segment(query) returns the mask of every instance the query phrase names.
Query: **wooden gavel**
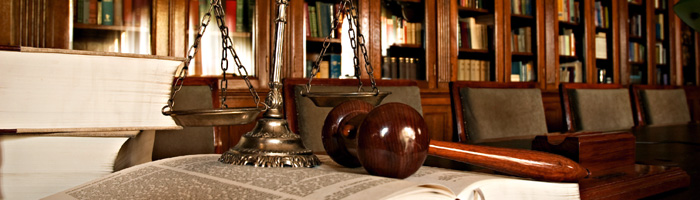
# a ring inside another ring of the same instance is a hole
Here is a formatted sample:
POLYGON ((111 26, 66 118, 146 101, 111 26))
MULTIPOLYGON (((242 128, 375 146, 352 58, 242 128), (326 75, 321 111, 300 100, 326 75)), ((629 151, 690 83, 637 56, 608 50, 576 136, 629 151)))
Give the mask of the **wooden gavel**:
POLYGON ((371 104, 356 100, 342 103, 334 108, 327 116, 322 131, 322 139, 324 147, 331 158, 336 162, 347 167, 356 167, 363 166, 369 174, 397 178, 405 178, 416 172, 422 165, 428 154, 487 168, 507 174, 544 181, 569 182, 574 182, 588 175, 588 170, 582 167, 577 163, 565 157, 548 153, 528 150, 491 147, 440 141, 431 141, 422 116, 414 109, 407 105, 399 103, 386 103, 375 108, 371 104))

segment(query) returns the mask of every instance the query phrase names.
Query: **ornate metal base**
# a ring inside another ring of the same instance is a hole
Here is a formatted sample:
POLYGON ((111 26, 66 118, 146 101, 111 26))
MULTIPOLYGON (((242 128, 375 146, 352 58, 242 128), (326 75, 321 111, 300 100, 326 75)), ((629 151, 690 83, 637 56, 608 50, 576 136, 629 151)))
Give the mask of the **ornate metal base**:
POLYGON ((311 150, 305 148, 299 136, 291 131, 288 126, 287 121, 283 119, 267 118, 261 118, 258 122, 253 130, 245 134, 241 139, 238 144, 223 154, 219 159, 220 162, 238 165, 251 165, 259 167, 312 167, 320 165, 320 160, 315 156, 311 150))

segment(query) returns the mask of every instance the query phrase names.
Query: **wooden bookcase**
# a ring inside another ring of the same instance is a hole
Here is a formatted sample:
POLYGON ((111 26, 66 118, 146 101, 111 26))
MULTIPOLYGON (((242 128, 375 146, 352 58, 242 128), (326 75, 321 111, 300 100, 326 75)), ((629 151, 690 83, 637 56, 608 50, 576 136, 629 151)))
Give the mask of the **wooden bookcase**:
POLYGON ((454 17, 450 19, 450 23, 451 33, 455 35, 455 39, 450 42, 454 46, 455 55, 452 68, 452 81, 500 81, 504 80, 503 59, 505 53, 503 44, 508 42, 503 41, 503 28, 504 10, 502 1, 482 1, 478 1, 451 0, 452 9, 450 13, 454 13, 454 17))

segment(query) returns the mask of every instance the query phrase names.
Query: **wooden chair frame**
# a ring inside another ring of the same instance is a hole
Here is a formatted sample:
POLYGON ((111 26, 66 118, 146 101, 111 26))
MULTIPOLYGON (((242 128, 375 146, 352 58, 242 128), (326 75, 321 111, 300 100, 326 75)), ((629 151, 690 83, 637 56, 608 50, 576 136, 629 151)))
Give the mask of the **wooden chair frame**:
POLYGON ((568 90, 571 89, 620 89, 625 88, 621 85, 617 84, 597 84, 575 83, 561 83, 559 88, 560 92, 563 119, 567 128, 567 132, 576 132, 575 115, 574 117, 573 112, 571 106, 571 99, 568 97, 570 96, 568 90))
POLYGON ((640 93, 641 90, 652 89, 677 89, 682 88, 677 86, 663 85, 640 85, 634 84, 630 86, 630 94, 634 115, 634 121, 636 126, 642 126, 647 125, 646 122, 647 117, 645 114, 642 103, 640 93))
POLYGON ((453 118, 453 124, 454 130, 456 134, 453 135, 453 141, 462 142, 468 142, 471 138, 467 135, 466 127, 463 122, 464 121, 463 114, 463 107, 460 94, 460 89, 463 88, 529 88, 537 88, 538 84, 535 82, 483 82, 461 81, 455 82, 450 82, 450 90, 453 118))
MULTIPOLYGON (((299 134, 298 128, 296 104, 296 97, 294 89, 294 86, 299 85, 306 85, 309 79, 301 78, 288 78, 283 80, 284 112, 290 128, 292 132, 299 134)), ((313 79, 312 84, 311 82, 313 92, 313 86, 357 86, 358 84, 357 79, 313 79)), ((376 83, 380 91, 382 86, 418 86, 417 81, 407 80, 376 80, 376 83)), ((371 83, 369 79, 362 79, 363 87, 371 90, 371 83)))

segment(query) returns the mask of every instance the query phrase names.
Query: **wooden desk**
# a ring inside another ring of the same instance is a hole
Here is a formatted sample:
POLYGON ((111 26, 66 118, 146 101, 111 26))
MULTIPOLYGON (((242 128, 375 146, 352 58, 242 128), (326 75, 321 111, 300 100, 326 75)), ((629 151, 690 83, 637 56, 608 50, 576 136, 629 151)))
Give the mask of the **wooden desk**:
MULTIPOLYGON (((700 199, 700 161, 696 161, 700 158, 700 125, 691 124, 687 125, 649 127, 641 127, 630 130, 636 136, 636 161, 638 165, 631 166, 624 168, 611 169, 607 175, 589 178, 580 182, 581 192, 581 197, 585 199, 595 199, 609 194, 608 198, 615 198, 622 193, 640 195, 652 199, 700 199), (671 190, 668 186, 681 183, 685 175, 683 171, 687 172, 691 180, 689 187, 671 190), (643 176, 649 177, 643 180, 655 180, 652 182, 640 181, 634 178, 643 176), (646 185, 644 184, 656 183, 656 185, 646 185), (646 188, 641 190, 638 188, 646 188)), ((481 168, 466 164, 429 156, 424 165, 464 170, 489 171, 481 168)), ((527 149, 532 139, 513 139, 504 141, 490 142, 481 145, 527 149)))

